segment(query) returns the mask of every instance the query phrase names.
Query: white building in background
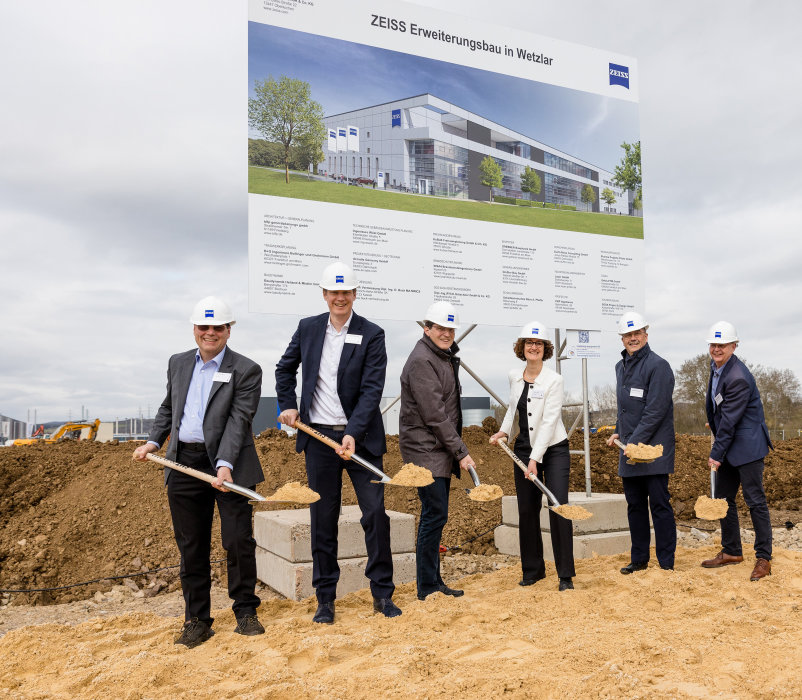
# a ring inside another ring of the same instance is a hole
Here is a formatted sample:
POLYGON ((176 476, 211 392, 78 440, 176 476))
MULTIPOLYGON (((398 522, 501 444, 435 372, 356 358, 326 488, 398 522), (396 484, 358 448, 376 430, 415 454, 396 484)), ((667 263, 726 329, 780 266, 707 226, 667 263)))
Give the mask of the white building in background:
POLYGON ((581 199, 581 191, 586 184, 593 188, 595 199, 589 210, 632 215, 634 194, 612 184, 614 174, 429 94, 416 96, 326 117, 324 121, 328 134, 324 162, 318 167, 331 177, 375 182, 376 186, 428 195, 485 201, 489 199, 489 189, 480 182, 479 164, 487 156, 493 157, 502 168, 503 187, 493 189, 494 195, 576 207, 580 211, 589 207, 581 199), (526 166, 535 169, 541 180, 541 191, 537 195, 522 192, 520 179, 526 166), (615 194, 615 201, 608 205, 600 196, 607 187, 615 194))

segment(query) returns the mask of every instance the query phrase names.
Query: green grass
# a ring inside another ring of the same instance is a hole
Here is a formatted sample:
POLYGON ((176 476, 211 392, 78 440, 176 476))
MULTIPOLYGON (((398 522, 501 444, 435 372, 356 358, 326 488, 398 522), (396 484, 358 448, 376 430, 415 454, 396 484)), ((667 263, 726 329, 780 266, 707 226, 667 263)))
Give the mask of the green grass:
POLYGON ((307 200, 311 200, 458 218, 580 232, 639 239, 643 238, 643 218, 574 211, 567 211, 459 200, 404 194, 391 191, 375 190, 369 187, 359 187, 307 179, 306 175, 290 172, 290 184, 284 182, 284 173, 253 166, 249 168, 249 193, 262 194, 307 200))

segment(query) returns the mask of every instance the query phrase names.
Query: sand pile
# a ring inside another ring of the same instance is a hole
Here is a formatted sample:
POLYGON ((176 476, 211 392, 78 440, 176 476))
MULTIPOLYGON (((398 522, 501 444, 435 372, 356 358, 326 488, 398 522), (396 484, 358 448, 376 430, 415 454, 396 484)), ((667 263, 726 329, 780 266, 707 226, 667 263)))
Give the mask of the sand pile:
POLYGON ((630 463, 653 461, 663 455, 663 445, 657 445, 654 446, 642 443, 630 443, 625 446, 624 453, 630 460, 630 463))
POLYGON ((392 479, 390 483, 398 486, 421 487, 427 486, 435 482, 430 470, 411 463, 406 463, 392 479))
POLYGON ((320 495, 306 486, 299 482, 295 481, 287 484, 281 487, 271 496, 266 497, 266 501, 272 501, 293 503, 308 504, 316 502, 320 499, 320 495))
POLYGON ((502 489, 498 485, 492 484, 481 484, 470 489, 469 498, 474 501, 485 502, 500 499, 504 495, 502 489))
POLYGON ((563 517, 572 520, 585 520, 591 518, 593 514, 581 506, 563 504, 553 508, 553 510, 563 517))
MULTIPOLYGON (((0 449, 0 588, 41 588, 177 565, 179 558, 172 531, 161 468, 150 462, 132 462, 133 444, 67 443, 0 449)), ((467 477, 452 480, 448 521, 442 543, 449 547, 466 543, 464 551, 479 554, 494 554, 493 530, 501 521, 501 501, 476 502, 469 499, 464 489, 472 485, 467 477)), ((765 483, 774 526, 799 521, 802 494, 802 439, 780 441, 766 462, 765 483)), ((696 498, 709 492, 709 437, 677 436, 676 471, 670 481, 672 503, 679 518, 691 519, 696 498)), ((267 480, 256 488, 265 497, 290 482, 306 482, 302 455, 295 453, 294 440, 277 430, 267 431, 255 441, 267 480)), ((499 485, 506 495, 514 495, 514 464, 487 440, 496 426, 466 428, 465 438, 482 481, 499 485)), ((606 447, 603 436, 591 435, 592 484, 595 491, 621 493, 621 481, 617 474, 619 449, 606 447)), ((104 582, 62 592, 13 595, 13 604, 61 602, 89 598, 98 590, 109 591, 113 583, 104 582)), ((386 488, 385 497, 388 508, 419 516, 420 503, 415 488, 386 488)), ((176 569, 142 575, 134 581, 142 588, 174 589, 178 586, 176 569)), ((571 491, 585 491, 582 458, 572 455, 571 491)), ((397 436, 389 436, 385 464, 401 464, 397 436)), ((225 557, 219 542, 219 520, 215 519, 212 556, 216 560, 225 557)), ((345 505, 356 504, 354 493, 346 477, 343 495, 345 505)), ((572 449, 581 448, 582 434, 573 436, 572 449)), ((217 563, 212 570, 216 579, 225 574, 217 563)), ((746 508, 739 496, 741 512, 746 508)))
POLYGON ((728 505, 726 499, 712 499, 705 495, 701 495, 695 504, 694 508, 697 518, 707 520, 718 520, 725 517, 728 509, 728 505))
POLYGON ((696 550, 678 549, 676 572, 653 567, 624 578, 618 572, 626 557, 599 557, 577 562, 576 590, 559 593, 554 569, 549 563, 546 579, 531 587, 520 588, 518 566, 462 579, 465 597, 454 599, 437 594, 418 602, 411 584, 399 587, 395 597, 404 614, 392 620, 373 614, 369 591, 352 594, 338 601, 335 625, 313 625, 314 602, 266 601, 258 611, 268 633, 255 638, 233 634, 235 620, 230 610, 214 611, 216 636, 194 651, 172 645, 182 620, 143 612, 90 620, 74 627, 58 624, 12 631, 0 640, 0 690, 12 697, 71 698, 271 698, 293 700, 300 698, 517 698, 802 698, 802 676, 796 651, 801 641, 799 609, 802 598, 802 553, 780 551, 774 561, 774 575, 756 584, 748 582, 750 563, 710 571, 698 567, 699 559, 716 554, 717 546, 696 550))

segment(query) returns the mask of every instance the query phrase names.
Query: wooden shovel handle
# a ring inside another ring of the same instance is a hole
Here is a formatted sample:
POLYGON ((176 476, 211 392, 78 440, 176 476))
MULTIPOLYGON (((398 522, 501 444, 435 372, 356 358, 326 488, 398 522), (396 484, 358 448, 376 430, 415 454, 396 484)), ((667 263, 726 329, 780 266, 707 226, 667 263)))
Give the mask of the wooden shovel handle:
MULTIPOLYGON (((335 449, 339 449, 342 448, 342 444, 324 435, 313 428, 307 425, 300 420, 296 419, 294 427, 306 433, 327 445, 335 449)), ((354 452, 346 449, 342 456, 350 458, 354 452)))

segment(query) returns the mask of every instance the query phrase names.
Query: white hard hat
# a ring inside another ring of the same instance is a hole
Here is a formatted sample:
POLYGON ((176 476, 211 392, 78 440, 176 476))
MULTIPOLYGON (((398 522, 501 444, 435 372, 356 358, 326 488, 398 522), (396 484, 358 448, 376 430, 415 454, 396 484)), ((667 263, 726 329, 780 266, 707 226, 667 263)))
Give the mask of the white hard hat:
POLYGON ((323 271, 320 283, 320 287, 326 290, 332 291, 345 290, 354 290, 359 286, 352 268, 338 261, 327 266, 323 271))
POLYGON ((623 336, 628 333, 642 329, 647 331, 649 327, 648 322, 639 313, 632 311, 624 313, 618 321, 618 333, 623 336))
POLYGON ((538 321, 531 321, 523 326, 520 331, 518 338, 530 338, 539 339, 545 341, 550 341, 549 334, 549 329, 543 324, 538 321))
POLYGON ((196 325, 222 325, 226 324, 233 325, 235 322, 233 313, 230 308, 224 301, 217 297, 213 296, 207 296, 200 300, 195 306, 189 320, 196 325))
POLYGON ((708 332, 707 343, 722 344, 739 341, 738 335, 734 325, 725 321, 719 321, 712 325, 708 332))
POLYGON ((446 328, 453 328, 455 329, 459 327, 459 316, 454 306, 450 302, 441 301, 431 304, 427 310, 424 321, 429 321, 446 328))

